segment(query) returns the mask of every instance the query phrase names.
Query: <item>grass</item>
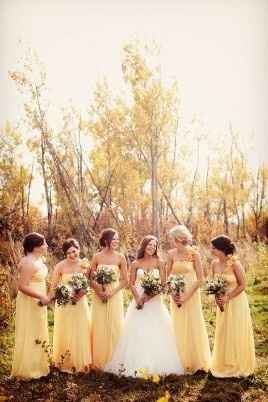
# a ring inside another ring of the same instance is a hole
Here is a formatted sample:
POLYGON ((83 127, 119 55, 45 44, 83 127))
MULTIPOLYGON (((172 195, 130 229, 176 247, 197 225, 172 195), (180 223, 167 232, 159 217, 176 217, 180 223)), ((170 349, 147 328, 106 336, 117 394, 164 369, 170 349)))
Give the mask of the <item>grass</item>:
MULTIPOLYGON (((176 376, 172 375, 161 378, 158 384, 154 383, 150 380, 119 377, 99 371, 93 371, 83 374, 65 374, 54 370, 45 378, 23 382, 8 378, 10 370, 14 337, 14 327, 12 319, 10 325, 2 328, 0 339, 1 365, 0 370, 0 401, 27 402, 125 402, 154 402, 165 395, 167 391, 170 395, 169 402, 254 402, 263 402, 268 401, 268 313, 268 290, 267 253, 265 259, 258 257, 256 265, 248 268, 247 273, 248 286, 247 291, 249 299, 253 321, 257 361, 257 368, 253 376, 242 378, 217 379, 203 372, 199 372, 191 376, 176 376)), ((215 308, 208 298, 203 297, 203 305, 210 341, 212 346, 215 327, 215 308)), ((53 330, 53 311, 49 310, 49 330, 51 339, 53 330)), ((126 291, 125 298, 125 305, 129 300, 129 295, 126 291)), ((262 256, 264 252, 262 248, 262 256)))

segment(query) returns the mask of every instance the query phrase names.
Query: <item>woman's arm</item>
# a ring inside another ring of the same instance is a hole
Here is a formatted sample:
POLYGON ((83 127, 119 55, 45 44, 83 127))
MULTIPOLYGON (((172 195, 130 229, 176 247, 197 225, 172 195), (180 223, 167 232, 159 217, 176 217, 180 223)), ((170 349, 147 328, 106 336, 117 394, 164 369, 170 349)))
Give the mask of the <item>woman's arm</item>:
POLYGON ((91 288, 95 291, 96 295, 103 301, 107 301, 107 291, 104 289, 103 289, 101 285, 97 283, 94 279, 95 274, 98 264, 97 258, 96 254, 95 254, 92 259, 90 271, 90 284, 91 288))
POLYGON ((214 278, 216 273, 215 267, 217 263, 218 262, 214 259, 215 260, 212 260, 210 265, 209 272, 208 276, 214 278))
MULTIPOLYGON (((170 274, 171 274, 173 262, 172 250, 171 249, 168 253, 168 257, 166 265, 166 275, 167 279, 165 280, 168 280, 170 274)), ((173 300, 176 304, 179 304, 180 302, 180 295, 176 294, 172 294, 171 296, 173 300)))
POLYGON ((166 275, 167 279, 166 277, 167 280, 171 272, 173 263, 173 258, 170 250, 168 253, 168 256, 166 266, 166 275))
POLYGON ((62 264, 60 263, 58 263, 55 267, 53 271, 50 288, 49 291, 48 296, 51 301, 55 296, 55 291, 57 287, 60 280, 61 274, 62 274, 61 269, 62 264))
MULTIPOLYGON (((210 272, 209 277, 210 275, 213 279, 215 277, 216 273, 215 266, 216 268, 217 262, 216 260, 212 260, 209 271, 210 272)), ((215 294, 214 300, 215 298, 215 301, 219 308, 222 304, 221 303, 219 300, 219 299, 215 294)))
POLYGON ((193 263, 196 274, 196 280, 193 284, 192 288, 189 290, 187 299, 189 299, 203 283, 204 281, 204 273, 202 265, 201 258, 199 252, 195 252, 193 256, 193 263))
POLYGON ((131 263, 130 274, 130 289, 137 304, 139 304, 140 299, 140 295, 138 293, 135 285, 136 281, 137 268, 137 264, 135 260, 134 262, 131 263))
POLYGON ((222 305, 226 303, 240 294, 245 289, 246 281, 244 269, 239 261, 236 261, 233 265, 233 271, 236 278, 237 285, 235 288, 228 292, 224 295, 218 298, 220 304, 222 304, 222 305))
POLYGON ((202 284, 204 280, 204 274, 202 265, 200 255, 199 253, 195 251, 193 255, 193 263, 196 274, 196 280, 192 285, 190 289, 185 293, 181 293, 179 297, 180 298, 179 303, 181 303, 185 302, 190 299, 197 290, 202 284))
POLYGON ((44 305, 48 304, 49 300, 47 296, 33 290, 29 285, 30 281, 32 277, 36 271, 36 269, 33 264, 34 263, 28 262, 22 262, 20 265, 20 276, 18 284, 18 287, 19 291, 20 291, 28 296, 41 300, 39 301, 44 305))
POLYGON ((159 264, 159 268, 160 278, 162 286, 164 286, 166 282, 166 272, 165 265, 163 261, 160 261, 159 264))
POLYGON ((127 286, 128 280, 127 268, 127 264, 126 259, 124 255, 120 255, 120 265, 119 263, 120 269, 120 276, 119 285, 115 288, 108 292, 108 297, 112 297, 113 296, 119 291, 126 286, 127 286))

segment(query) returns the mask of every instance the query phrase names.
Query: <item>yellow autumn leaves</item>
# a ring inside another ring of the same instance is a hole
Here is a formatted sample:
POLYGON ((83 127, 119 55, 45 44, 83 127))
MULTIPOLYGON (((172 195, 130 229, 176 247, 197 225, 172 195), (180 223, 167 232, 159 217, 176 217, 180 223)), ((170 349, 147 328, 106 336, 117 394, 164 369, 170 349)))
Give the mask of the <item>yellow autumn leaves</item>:
POLYGON ((155 374, 151 375, 148 374, 148 369, 146 368, 140 368, 142 369, 138 369, 137 374, 138 372, 138 377, 143 379, 146 380, 151 380, 153 382, 158 384, 160 380, 160 379, 159 375, 155 374))
POLYGON ((159 398, 156 402, 168 402, 171 396, 168 391, 166 391, 164 396, 159 398))
MULTIPOLYGON (((155 383, 158 384, 160 381, 160 376, 156 374, 150 375, 148 373, 148 369, 144 368, 142 368, 138 370, 138 377, 139 377, 145 380, 150 380, 155 383)), ((171 397, 170 393, 167 391, 166 391, 164 396, 158 398, 156 402, 168 402, 171 397)))

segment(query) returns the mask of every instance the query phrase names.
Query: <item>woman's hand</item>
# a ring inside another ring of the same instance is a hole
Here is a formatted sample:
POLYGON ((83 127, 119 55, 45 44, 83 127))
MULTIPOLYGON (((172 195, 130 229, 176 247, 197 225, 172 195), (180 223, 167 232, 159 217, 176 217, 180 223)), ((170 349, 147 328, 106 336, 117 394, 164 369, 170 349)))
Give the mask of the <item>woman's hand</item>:
POLYGON ((133 295, 135 300, 136 304, 139 304, 141 301, 141 296, 139 294, 135 295, 137 294, 133 295))
POLYGON ((81 289, 77 292, 76 292, 73 298, 75 301, 79 301, 86 293, 83 289, 81 289))
POLYGON ((226 295, 216 296, 215 297, 216 302, 219 307, 224 305, 225 304, 229 301, 229 297, 228 294, 224 294, 226 295))
POLYGON ((150 296, 144 293, 141 297, 141 302, 144 304, 151 300, 153 296, 150 296))
POLYGON ((108 299, 107 291, 105 289, 103 290, 98 290, 97 293, 98 297, 102 300, 102 302, 106 303, 108 299))
POLYGON ((39 303, 43 306, 45 306, 49 304, 50 300, 50 298, 46 296, 40 296, 39 299, 39 303))
POLYGON ((141 296, 136 298, 135 296, 136 306, 137 309, 142 309, 144 304, 144 300, 143 295, 141 296))
POLYGON ((172 293, 172 298, 175 304, 179 304, 180 300, 180 294, 176 293, 174 293, 173 295, 172 293))
POLYGON ((181 292, 181 293, 174 294, 173 296, 172 296, 175 303, 179 306, 180 306, 185 303, 188 299, 187 295, 186 294, 181 292))
POLYGON ((112 298, 115 294, 116 293, 114 289, 112 290, 106 290, 106 293, 107 299, 112 298))

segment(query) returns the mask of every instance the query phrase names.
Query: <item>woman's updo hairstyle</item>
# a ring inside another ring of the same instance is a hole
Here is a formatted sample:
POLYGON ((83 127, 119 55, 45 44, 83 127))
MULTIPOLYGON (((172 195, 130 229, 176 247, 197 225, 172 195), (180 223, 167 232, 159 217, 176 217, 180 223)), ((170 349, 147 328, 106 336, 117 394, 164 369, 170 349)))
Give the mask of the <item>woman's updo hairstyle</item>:
POLYGON ((176 225, 169 231, 169 235, 175 239, 181 240, 179 239, 183 238, 187 238, 187 239, 191 244, 192 240, 192 235, 191 233, 186 226, 182 225, 176 225))
POLYGON ((26 255, 34 250, 35 247, 39 247, 43 245, 45 241, 45 240, 44 236, 36 232, 33 232, 26 235, 23 241, 23 247, 25 256, 26 255))
POLYGON ((99 243, 102 248, 109 247, 110 247, 112 241, 114 237, 117 233, 114 229, 110 228, 105 228, 107 229, 102 230, 101 235, 100 233, 99 243))
POLYGON ((211 244, 217 249, 221 251, 226 255, 232 255, 235 253, 236 249, 234 244, 230 238, 228 236, 224 235, 220 235, 211 240, 211 244))
POLYGON ((62 246, 63 254, 64 252, 65 256, 69 248, 73 247, 79 250, 79 244, 77 240, 73 238, 69 238, 65 240, 62 246))

